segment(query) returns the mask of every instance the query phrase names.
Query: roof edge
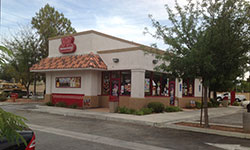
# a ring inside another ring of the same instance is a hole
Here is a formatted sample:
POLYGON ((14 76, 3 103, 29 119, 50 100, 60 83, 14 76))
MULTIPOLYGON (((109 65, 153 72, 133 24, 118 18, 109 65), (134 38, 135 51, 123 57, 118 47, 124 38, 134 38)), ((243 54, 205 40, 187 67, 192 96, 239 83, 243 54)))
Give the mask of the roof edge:
POLYGON ((41 72, 39 73, 46 72, 50 72, 65 71, 82 71, 87 70, 100 71, 104 71, 108 69, 94 68, 69 68, 67 69, 51 69, 37 70, 30 70, 30 72, 41 72))
POLYGON ((123 42, 134 45, 138 47, 143 47, 147 49, 151 49, 155 51, 155 52, 157 51, 161 53, 164 53, 165 51, 160 49, 149 47, 151 46, 148 46, 141 44, 131 41, 130 41, 120 38, 110 35, 103 33, 93 30, 86 30, 88 31, 84 31, 71 34, 61 35, 49 38, 49 40, 53 40, 62 38, 63 37, 70 36, 68 35, 75 36, 87 34, 93 33, 95 34, 109 38, 123 42), (161 51, 163 52, 160 52, 161 51))

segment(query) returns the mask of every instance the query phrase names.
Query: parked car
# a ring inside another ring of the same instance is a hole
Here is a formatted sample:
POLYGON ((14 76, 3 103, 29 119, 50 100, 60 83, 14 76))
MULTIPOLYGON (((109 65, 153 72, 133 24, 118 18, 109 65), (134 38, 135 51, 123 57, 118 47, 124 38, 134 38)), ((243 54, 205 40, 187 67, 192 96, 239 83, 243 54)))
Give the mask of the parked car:
POLYGON ((24 130, 26 131, 21 131, 19 132, 23 137, 26 141, 27 142, 27 146, 25 146, 25 145, 20 139, 19 141, 19 145, 16 143, 12 143, 8 142, 5 138, 0 140, 0 150, 35 150, 35 135, 33 131, 31 130, 24 130))
MULTIPOLYGON (((221 101, 226 97, 229 99, 227 100, 231 100, 231 94, 227 92, 223 94, 218 94, 216 99, 218 100, 216 101, 221 101)), ((236 94, 235 97, 235 101, 240 102, 246 100, 246 99, 245 95, 240 95, 236 94)))
POLYGON ((250 101, 249 100, 245 100, 244 101, 243 100, 241 104, 245 109, 249 103, 250 105, 250 101))

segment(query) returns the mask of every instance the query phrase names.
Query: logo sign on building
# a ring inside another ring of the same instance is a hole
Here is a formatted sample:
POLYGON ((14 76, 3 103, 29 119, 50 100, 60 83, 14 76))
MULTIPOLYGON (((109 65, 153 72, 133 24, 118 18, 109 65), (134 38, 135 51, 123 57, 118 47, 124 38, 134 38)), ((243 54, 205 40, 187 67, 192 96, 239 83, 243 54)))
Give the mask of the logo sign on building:
POLYGON ((62 53, 72 53, 76 51, 76 45, 74 43, 74 37, 72 36, 69 36, 61 38, 61 45, 59 47, 59 51, 62 53))

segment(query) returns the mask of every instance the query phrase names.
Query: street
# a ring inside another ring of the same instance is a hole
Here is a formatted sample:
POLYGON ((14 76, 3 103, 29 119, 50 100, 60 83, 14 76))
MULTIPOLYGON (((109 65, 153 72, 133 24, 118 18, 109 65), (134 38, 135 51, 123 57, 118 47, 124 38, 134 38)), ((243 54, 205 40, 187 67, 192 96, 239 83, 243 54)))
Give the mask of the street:
POLYGON ((158 128, 147 126, 138 125, 93 119, 83 118, 79 118, 41 113, 27 111, 23 110, 29 108, 34 108, 36 104, 27 104, 23 105, 6 105, 0 107, 5 110, 27 118, 28 120, 28 125, 36 132, 36 150, 79 150, 86 149, 91 150, 95 149, 100 150, 110 150, 143 149, 145 150, 152 149, 187 150, 195 150, 199 149, 204 150, 220 150, 224 148, 233 149, 233 147, 243 149, 249 149, 250 145, 249 140, 237 138, 233 138, 221 136, 198 133, 184 131, 165 128, 158 128))

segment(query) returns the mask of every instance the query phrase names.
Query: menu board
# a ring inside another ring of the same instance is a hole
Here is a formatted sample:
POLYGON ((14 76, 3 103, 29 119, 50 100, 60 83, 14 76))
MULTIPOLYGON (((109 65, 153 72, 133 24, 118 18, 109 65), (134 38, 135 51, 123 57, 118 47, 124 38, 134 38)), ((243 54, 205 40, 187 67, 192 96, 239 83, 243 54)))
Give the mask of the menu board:
POLYGON ((81 86, 81 77, 56 77, 56 88, 80 88, 81 86))

